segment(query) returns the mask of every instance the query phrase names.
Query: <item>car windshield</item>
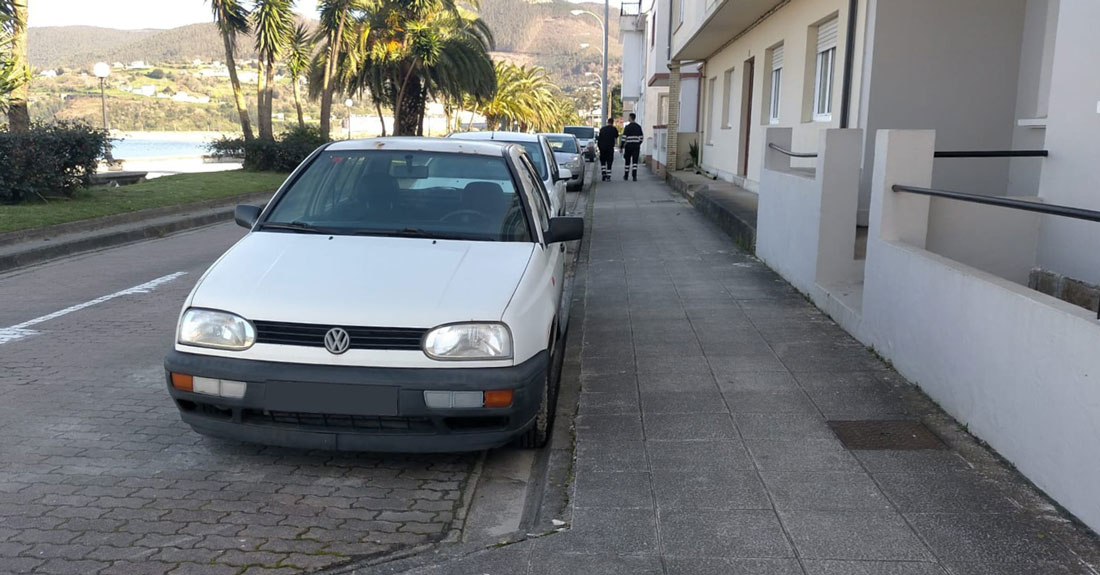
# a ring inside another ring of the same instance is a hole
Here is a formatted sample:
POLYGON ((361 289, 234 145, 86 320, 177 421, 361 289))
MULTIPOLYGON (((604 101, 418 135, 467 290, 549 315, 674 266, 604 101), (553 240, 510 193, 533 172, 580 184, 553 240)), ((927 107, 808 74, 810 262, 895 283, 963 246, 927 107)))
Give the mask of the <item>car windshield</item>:
POLYGON ((573 153, 579 153, 576 143, 576 139, 571 136, 546 136, 549 142, 551 147, 554 152, 573 153))
POLYGON ((564 128, 564 133, 570 134, 575 136, 579 139, 593 139, 595 136, 595 129, 591 127, 581 126, 569 126, 564 128))
POLYGON ((524 209, 504 157, 439 152, 382 150, 360 151, 330 151, 320 153, 284 193, 258 230, 345 235, 368 235, 522 242, 532 241, 524 209))

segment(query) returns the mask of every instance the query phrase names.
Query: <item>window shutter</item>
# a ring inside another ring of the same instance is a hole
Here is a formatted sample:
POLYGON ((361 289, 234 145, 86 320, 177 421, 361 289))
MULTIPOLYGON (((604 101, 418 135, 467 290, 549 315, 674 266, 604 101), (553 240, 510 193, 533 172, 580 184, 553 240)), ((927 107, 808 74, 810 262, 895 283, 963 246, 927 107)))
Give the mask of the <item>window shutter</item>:
POLYGON ((782 44, 772 49, 772 70, 783 68, 784 47, 782 44))
POLYGON ((834 18, 818 26, 817 54, 836 47, 838 34, 838 19, 834 18))

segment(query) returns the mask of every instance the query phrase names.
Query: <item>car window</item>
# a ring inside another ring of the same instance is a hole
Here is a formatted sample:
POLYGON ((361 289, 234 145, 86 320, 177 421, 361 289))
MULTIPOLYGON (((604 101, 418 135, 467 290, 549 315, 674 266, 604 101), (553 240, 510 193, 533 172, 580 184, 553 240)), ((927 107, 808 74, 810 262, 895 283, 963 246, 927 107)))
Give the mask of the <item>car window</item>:
POLYGON ((504 157, 421 151, 412 152, 392 150, 329 151, 321 153, 277 200, 276 204, 260 226, 260 230, 319 232, 337 234, 429 237, 491 241, 532 241, 522 203, 504 157))
POLYGON ((532 190, 537 198, 534 203, 533 210, 536 222, 544 232, 549 230, 549 218, 550 211, 548 197, 544 186, 542 180, 538 179, 529 158, 525 156, 521 156, 521 160, 519 172, 519 177, 521 182, 532 190))
MULTIPOLYGON (((549 161, 552 178, 550 179, 551 183, 558 181, 560 177, 560 170, 557 161, 549 161)), ((552 149, 551 151, 548 141, 544 138, 540 138, 540 142, 546 142, 541 145, 545 146, 544 153, 548 158, 554 158, 552 149)))
POLYGON ((532 165, 536 168, 536 172, 541 180, 547 180, 546 156, 543 146, 540 141, 512 142, 505 140, 493 140, 499 142, 506 142, 521 145, 530 157, 532 165))
POLYGON ((569 153, 579 153, 576 140, 573 136, 547 136, 550 145, 554 152, 569 153))
POLYGON ((595 129, 591 127, 577 126, 568 126, 563 129, 564 133, 575 135, 578 139, 593 139, 595 136, 595 129))

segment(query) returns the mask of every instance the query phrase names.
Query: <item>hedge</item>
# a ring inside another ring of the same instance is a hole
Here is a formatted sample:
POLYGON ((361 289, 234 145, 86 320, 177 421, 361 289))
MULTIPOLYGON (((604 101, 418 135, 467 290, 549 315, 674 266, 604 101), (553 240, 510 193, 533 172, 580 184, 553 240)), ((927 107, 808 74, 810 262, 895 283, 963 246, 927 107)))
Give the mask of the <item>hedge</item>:
POLYGON ((243 138, 222 138, 212 141, 207 147, 211 154, 218 157, 244 157, 244 169, 260 171, 291 172, 317 148, 328 141, 317 127, 308 126, 303 128, 294 128, 283 133, 275 140, 254 140, 246 144, 243 138))
POLYGON ((47 125, 34 125, 29 132, 23 133, 0 132, 0 175, 0 203, 15 204, 34 197, 43 198, 60 195, 71 196, 88 184, 107 148, 109 137, 105 131, 80 123, 59 122, 47 125))

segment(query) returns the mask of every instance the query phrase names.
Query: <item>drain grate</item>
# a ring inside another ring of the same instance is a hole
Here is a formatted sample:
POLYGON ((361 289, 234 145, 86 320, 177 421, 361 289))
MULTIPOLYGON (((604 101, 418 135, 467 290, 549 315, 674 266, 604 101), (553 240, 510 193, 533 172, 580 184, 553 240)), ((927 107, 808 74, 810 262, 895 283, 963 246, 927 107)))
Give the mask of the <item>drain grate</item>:
POLYGON ((861 420, 859 421, 829 421, 830 427, 846 448, 854 450, 909 450, 942 449, 946 447, 939 438, 919 421, 899 420, 861 420))

